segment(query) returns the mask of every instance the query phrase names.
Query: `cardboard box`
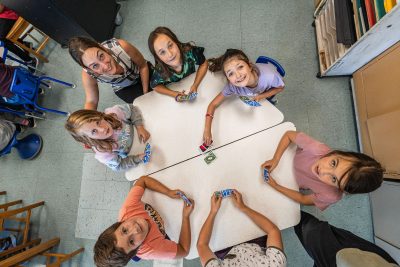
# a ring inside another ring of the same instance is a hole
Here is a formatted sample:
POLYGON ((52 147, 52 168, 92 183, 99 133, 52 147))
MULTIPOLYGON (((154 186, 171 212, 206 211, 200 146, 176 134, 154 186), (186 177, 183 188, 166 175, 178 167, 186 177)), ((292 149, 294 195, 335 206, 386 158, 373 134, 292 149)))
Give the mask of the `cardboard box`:
POLYGON ((358 117, 358 122, 361 140, 362 152, 367 154, 379 160, 386 169, 385 178, 400 179, 400 76, 400 43, 397 43, 373 60, 353 74, 355 106, 358 117))

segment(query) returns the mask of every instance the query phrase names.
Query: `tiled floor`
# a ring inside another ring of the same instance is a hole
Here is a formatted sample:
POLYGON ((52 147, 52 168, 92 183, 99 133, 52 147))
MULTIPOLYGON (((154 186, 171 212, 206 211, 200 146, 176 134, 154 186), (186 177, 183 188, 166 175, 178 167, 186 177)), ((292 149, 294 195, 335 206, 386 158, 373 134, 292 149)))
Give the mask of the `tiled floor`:
MULTIPOLYGON (((116 31, 116 36, 127 40, 136 46, 148 60, 153 61, 147 47, 147 36, 156 26, 165 25, 171 28, 182 41, 195 41, 197 45, 205 47, 206 57, 218 56, 228 48, 242 48, 253 61, 260 55, 267 55, 278 60, 284 67, 287 74, 285 78, 286 90, 278 96, 278 108, 284 113, 286 121, 291 121, 301 130, 335 148, 353 150, 357 149, 351 98, 348 78, 336 78, 318 79, 314 77, 318 70, 314 32, 311 26, 314 1, 307 0, 289 1, 267 0, 232 1, 160 0, 131 0, 121 2, 124 22, 116 31)), ((112 175, 102 166, 92 165, 91 154, 75 142, 63 128, 65 118, 51 115, 48 120, 40 122, 34 132, 41 134, 44 141, 43 151, 35 161, 21 161, 15 152, 8 156, 0 159, 0 190, 8 190, 8 199, 22 198, 27 203, 45 199, 46 205, 34 213, 33 234, 46 239, 56 236, 61 236, 60 251, 70 251, 84 245, 86 252, 75 259, 73 266, 92 266, 93 233, 111 222, 102 219, 101 212, 117 211, 122 200, 130 185, 119 175, 112 175), (77 215, 88 220, 82 227, 77 227, 77 215), (97 209, 98 214, 89 214, 89 208, 97 209)), ((49 51, 49 62, 41 67, 48 75, 76 83, 78 88, 64 90, 56 88, 45 96, 45 104, 65 110, 72 111, 82 107, 84 97, 80 75, 80 69, 69 56, 67 51, 54 43, 49 51)), ((348 197, 321 214, 313 208, 306 209, 338 226, 349 230, 372 241, 372 227, 368 195, 348 197)), ((312 266, 311 261, 297 239, 292 229, 283 230, 285 249, 290 266, 312 266)), ((107 85, 100 85, 100 110, 120 102, 107 85)), ((199 266, 199 260, 184 261, 184 266, 199 266)), ((152 262, 141 261, 134 266, 152 266, 152 262)))

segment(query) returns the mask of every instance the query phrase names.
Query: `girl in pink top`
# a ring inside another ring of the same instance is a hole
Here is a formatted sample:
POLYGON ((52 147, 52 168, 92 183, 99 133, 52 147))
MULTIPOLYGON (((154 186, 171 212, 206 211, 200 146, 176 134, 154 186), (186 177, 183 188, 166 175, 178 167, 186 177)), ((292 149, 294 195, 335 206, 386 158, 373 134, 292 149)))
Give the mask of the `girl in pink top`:
POLYGON ((283 136, 279 143, 273 158, 263 163, 261 166, 268 169, 270 173, 276 168, 282 155, 290 143, 294 143, 298 146, 294 160, 294 172, 297 183, 301 189, 310 189, 312 193, 306 195, 294 190, 285 187, 279 184, 270 176, 268 183, 275 189, 293 200, 305 205, 315 205, 321 210, 325 209, 330 205, 335 203, 341 199, 344 192, 351 194, 360 193, 367 193, 379 188, 383 180, 383 168, 376 160, 364 154, 355 152, 347 152, 336 150, 332 150, 326 145, 316 140, 301 132, 287 131, 283 136))

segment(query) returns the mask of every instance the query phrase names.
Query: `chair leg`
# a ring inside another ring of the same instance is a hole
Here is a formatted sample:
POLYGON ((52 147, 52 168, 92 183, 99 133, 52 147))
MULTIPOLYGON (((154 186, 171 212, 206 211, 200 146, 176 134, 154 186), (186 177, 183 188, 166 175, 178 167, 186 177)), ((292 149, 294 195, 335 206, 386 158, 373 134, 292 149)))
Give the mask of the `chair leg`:
POLYGON ((51 77, 45 76, 43 76, 39 78, 39 82, 41 82, 45 80, 47 80, 62 84, 68 87, 75 88, 76 88, 76 85, 74 84, 68 83, 64 81, 59 80, 51 77))

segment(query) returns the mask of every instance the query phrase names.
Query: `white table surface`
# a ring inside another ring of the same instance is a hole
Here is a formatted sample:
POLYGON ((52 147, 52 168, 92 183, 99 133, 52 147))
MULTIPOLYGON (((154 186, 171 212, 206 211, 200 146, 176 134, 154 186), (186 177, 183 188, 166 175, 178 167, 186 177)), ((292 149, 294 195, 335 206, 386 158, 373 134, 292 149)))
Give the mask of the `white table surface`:
MULTIPOLYGON (((135 180, 145 174, 150 174, 201 154, 199 147, 202 143, 206 111, 209 104, 212 100, 222 89, 226 82, 225 77, 220 73, 207 72, 198 90, 199 94, 194 102, 177 103, 173 98, 158 93, 154 91, 135 99, 133 104, 139 107, 143 113, 145 127, 151 134, 150 142, 152 146, 152 159, 147 165, 142 164, 127 171, 125 176, 129 180, 135 180)), ((232 96, 224 101, 215 113, 212 130, 214 144, 215 148, 276 125, 283 121, 283 114, 274 106, 265 100, 261 101, 262 107, 251 107, 245 104, 237 97, 232 96)), ((188 90, 194 81, 195 73, 179 82, 168 87, 177 91, 188 90)), ((143 153, 144 144, 140 144, 136 135, 130 154, 136 154, 143 153)))
MULTIPOLYGON (((204 161, 204 156, 202 155, 151 175, 152 176, 172 189, 178 189, 182 190, 195 201, 195 208, 191 216, 191 232, 192 236, 191 249, 187 258, 192 259, 198 257, 196 246, 198 234, 210 210, 210 198, 214 191, 231 188, 235 188, 243 194, 244 201, 247 205, 270 218, 281 230, 296 225, 300 219, 300 205, 276 191, 263 181, 260 165, 266 160, 272 158, 281 137, 288 130, 295 130, 295 126, 289 121, 253 135, 223 147, 214 150, 217 159, 208 166, 204 161)), ((216 218, 212 237, 210 243, 211 250, 215 251, 259 237, 265 234, 248 217, 235 208, 232 199, 228 198, 223 200, 220 210, 216 218)), ((146 190, 142 200, 151 204, 161 215, 165 223, 166 232, 174 241, 178 242, 181 224, 183 201, 169 198, 153 191, 146 190)), ((272 173, 277 182, 291 189, 298 190, 298 186, 295 180, 293 172, 293 160, 295 152, 295 146, 291 145, 283 155, 278 166, 272 173)))

